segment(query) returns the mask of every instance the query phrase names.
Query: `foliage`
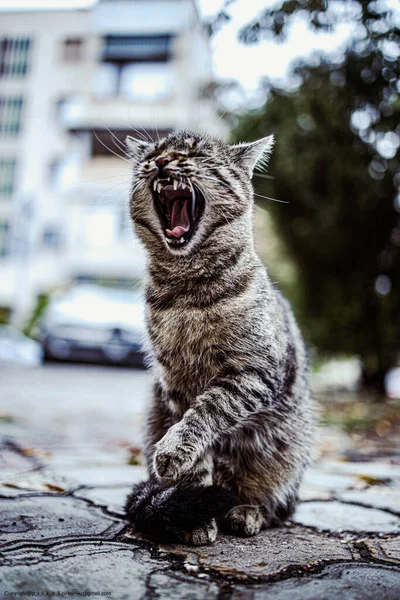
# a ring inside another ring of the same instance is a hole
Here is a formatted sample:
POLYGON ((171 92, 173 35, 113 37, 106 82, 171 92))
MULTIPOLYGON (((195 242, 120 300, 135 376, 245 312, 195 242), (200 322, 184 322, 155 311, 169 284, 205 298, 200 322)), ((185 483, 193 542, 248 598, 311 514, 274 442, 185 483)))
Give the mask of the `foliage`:
POLYGON ((9 323, 9 319, 10 317, 11 311, 10 307, 2 306, 0 306, 0 325, 4 325, 9 323))
POLYGON ((241 34, 243 41, 253 43, 265 36, 284 37, 291 22, 299 12, 308 14, 311 28, 333 28, 341 21, 352 18, 354 36, 346 50, 333 58, 321 55, 293 67, 295 90, 288 91, 268 82, 268 100, 263 108, 242 118, 235 131, 235 140, 251 140, 274 131, 277 142, 270 169, 275 179, 257 181, 261 194, 290 202, 286 205, 267 202, 279 232, 297 266, 298 276, 294 297, 307 338, 322 351, 356 353, 363 358, 365 381, 381 387, 386 370, 394 364, 399 347, 400 316, 400 195, 396 190, 400 185, 399 147, 400 143, 400 102, 398 94, 400 31, 395 17, 382 2, 314 0, 290 0, 265 11, 258 20, 245 27, 241 34))
POLYGON ((40 321, 43 314, 49 303, 50 299, 50 295, 47 293, 42 293, 37 296, 36 304, 32 312, 24 329, 24 334, 30 337, 33 337, 37 334, 40 321))

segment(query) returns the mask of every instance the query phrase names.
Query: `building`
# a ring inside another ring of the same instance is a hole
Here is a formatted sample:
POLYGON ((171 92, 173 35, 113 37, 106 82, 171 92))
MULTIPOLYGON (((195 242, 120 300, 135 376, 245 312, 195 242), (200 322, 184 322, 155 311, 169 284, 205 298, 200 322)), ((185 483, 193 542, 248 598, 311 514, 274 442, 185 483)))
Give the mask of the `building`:
POLYGON ((130 166, 122 159, 125 135, 156 136, 182 127, 222 134, 213 103, 203 92, 212 77, 210 52, 194 0, 101 0, 92 7, 84 10, 1 12, 0 25, 0 306, 11 306, 20 320, 31 310, 38 293, 52 289, 80 277, 108 277, 129 279, 141 276, 144 266, 143 253, 132 232, 127 213, 130 166))

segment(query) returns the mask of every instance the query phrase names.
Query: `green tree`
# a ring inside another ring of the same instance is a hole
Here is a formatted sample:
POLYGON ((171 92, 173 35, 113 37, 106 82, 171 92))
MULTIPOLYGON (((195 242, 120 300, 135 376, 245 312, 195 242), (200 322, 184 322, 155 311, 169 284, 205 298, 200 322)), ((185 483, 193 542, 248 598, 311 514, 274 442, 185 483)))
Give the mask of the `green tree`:
POLYGON ((395 364, 400 346, 400 180, 399 147, 400 143, 399 58, 400 32, 395 14, 385 8, 385 2, 367 2, 363 0, 288 0, 273 10, 267 10, 255 21, 244 28, 240 36, 245 43, 257 43, 262 36, 284 37, 292 19, 301 11, 308 14, 311 28, 332 29, 345 19, 352 19, 354 36, 341 57, 318 56, 293 66, 292 80, 297 85, 289 91, 267 82, 268 99, 262 108, 242 117, 234 132, 235 140, 251 140, 272 132, 276 133, 276 146, 270 169, 274 180, 257 179, 257 189, 262 194, 286 201, 286 205, 266 201, 265 207, 272 213, 277 229, 297 267, 298 278, 294 287, 286 291, 294 301, 307 338, 322 352, 357 353, 363 360, 363 384, 382 389, 385 372, 395 364))

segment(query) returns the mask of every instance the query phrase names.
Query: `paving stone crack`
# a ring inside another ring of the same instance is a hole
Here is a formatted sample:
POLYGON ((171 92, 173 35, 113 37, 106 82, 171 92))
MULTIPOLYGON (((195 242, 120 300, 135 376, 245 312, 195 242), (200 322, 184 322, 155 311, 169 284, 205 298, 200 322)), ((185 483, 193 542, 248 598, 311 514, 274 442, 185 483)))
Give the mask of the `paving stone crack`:
MULTIPOLYGON (((399 518, 400 511, 395 511, 389 508, 385 507, 378 507, 364 503, 359 502, 352 500, 345 500, 337 496, 333 495, 331 500, 325 500, 327 499, 317 501, 322 502, 328 502, 332 501, 332 499, 342 504, 348 505, 352 505, 372 510, 378 510, 392 515, 399 518)), ((312 502, 312 500, 308 500, 304 502, 312 502)))
POLYGON ((20 456, 23 456, 26 460, 32 464, 32 468, 31 471, 35 471, 42 470, 44 466, 37 457, 33 454, 27 454, 24 450, 23 446, 22 446, 17 442, 11 438, 6 438, 1 441, 0 450, 2 446, 2 448, 7 449, 14 452, 20 456))
POLYGON ((396 563, 400 568, 400 560, 397 563, 392 560, 388 560, 374 556, 371 551, 366 544, 364 540, 360 540, 353 543, 354 546, 358 552, 360 557, 362 558, 362 561, 368 564, 379 565, 392 566, 390 567, 396 566, 396 563))
POLYGON ((0 500, 15 500, 29 498, 46 497, 50 497, 73 498, 83 502, 90 506, 99 510, 104 514, 113 518, 121 522, 125 520, 120 514, 110 510, 105 505, 99 504, 87 498, 80 496, 75 495, 74 491, 58 492, 41 492, 28 491, 11 496, 13 497, 0 494, 0 500))

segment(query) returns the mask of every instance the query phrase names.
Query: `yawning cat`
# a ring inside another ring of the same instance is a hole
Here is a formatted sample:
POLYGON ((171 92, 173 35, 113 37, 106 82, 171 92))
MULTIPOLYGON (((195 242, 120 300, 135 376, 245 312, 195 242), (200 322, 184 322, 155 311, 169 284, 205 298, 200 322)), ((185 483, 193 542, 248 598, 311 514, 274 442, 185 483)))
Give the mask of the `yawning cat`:
POLYGON ((307 379, 307 361, 303 341, 289 306, 271 282, 254 248, 253 220, 254 204, 251 179, 254 166, 268 157, 274 144, 271 136, 252 143, 228 145, 219 140, 185 131, 171 134, 157 143, 127 138, 127 144, 133 167, 133 182, 131 194, 131 218, 149 256, 146 295, 148 343, 148 358, 154 379, 154 393, 149 420, 146 453, 150 480, 135 486, 126 503, 127 513, 138 531, 168 540, 198 545, 214 542, 219 527, 237 535, 252 536, 265 527, 278 524, 290 517, 296 504, 298 487, 309 458, 313 434, 313 407, 307 379))

